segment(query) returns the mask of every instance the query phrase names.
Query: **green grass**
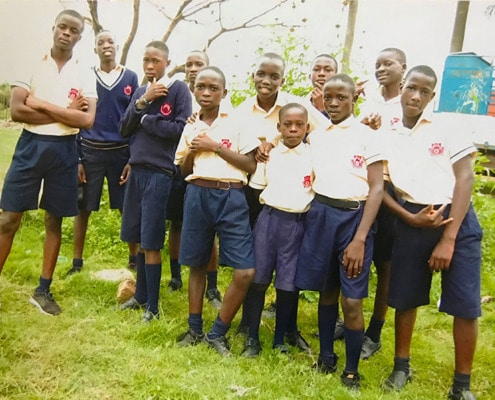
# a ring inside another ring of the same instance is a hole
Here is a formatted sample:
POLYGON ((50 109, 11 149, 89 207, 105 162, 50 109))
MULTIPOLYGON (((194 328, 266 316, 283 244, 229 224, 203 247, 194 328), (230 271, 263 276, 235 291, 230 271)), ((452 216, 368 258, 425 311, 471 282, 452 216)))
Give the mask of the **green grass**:
MULTIPOLYGON (((393 366, 393 313, 391 309, 383 334, 383 349, 370 360, 361 362, 360 371, 364 377, 361 394, 353 394, 342 388, 339 381, 345 351, 343 342, 336 343, 336 352, 340 356, 339 373, 327 376, 316 373, 311 367, 316 358, 293 351, 286 357, 271 350, 274 320, 264 318, 261 329, 262 355, 249 361, 238 356, 243 346, 242 340, 234 335, 240 316, 234 320, 230 336, 234 357, 224 359, 202 345, 184 349, 177 348, 174 339, 187 328, 187 290, 169 294, 165 284, 169 278, 167 250, 163 251, 164 269, 160 304, 161 319, 147 326, 140 323, 141 311, 120 312, 116 310, 116 284, 93 279, 91 272, 103 269, 125 267, 128 249, 119 240, 119 216, 104 204, 91 221, 83 273, 65 279, 72 255, 72 219, 65 219, 63 227, 63 242, 52 288, 55 297, 64 311, 57 317, 43 315, 27 302, 39 278, 44 231, 42 212, 26 213, 0 280, 0 399, 320 399, 444 399, 451 383, 454 358, 451 334, 451 318, 437 312, 435 305, 440 289, 437 275, 432 292, 432 305, 420 309, 413 341, 412 362, 415 380, 399 394, 384 394, 379 387, 393 366)), ((481 399, 493 398, 493 372, 495 368, 495 301, 483 305, 483 316, 480 320, 480 335, 473 373, 472 387, 481 399)), ((493 295, 495 287, 495 235, 491 229, 495 207, 493 200, 486 196, 479 195, 474 199, 485 231, 482 295, 493 295)), ((318 342, 312 335, 317 331, 316 303, 300 299, 300 328, 317 354, 318 342)), ((4 176, 19 132, 0 128, 0 176, 4 176)), ((231 277, 231 269, 220 269, 219 286, 223 293, 231 277)), ((205 303, 205 328, 209 328, 217 313, 205 303)), ((373 297, 365 300, 366 320, 370 319, 373 297)), ((376 275, 371 276, 370 294, 375 289, 376 275)), ((184 280, 189 272, 184 268, 184 280)))

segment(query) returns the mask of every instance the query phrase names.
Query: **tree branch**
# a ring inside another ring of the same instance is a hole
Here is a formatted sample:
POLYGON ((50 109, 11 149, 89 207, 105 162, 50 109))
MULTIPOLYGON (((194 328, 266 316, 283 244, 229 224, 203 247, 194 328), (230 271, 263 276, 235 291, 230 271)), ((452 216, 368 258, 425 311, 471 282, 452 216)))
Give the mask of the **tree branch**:
POLYGON ((103 28, 99 21, 98 12, 98 8, 97 10, 98 5, 97 0, 87 0, 88 5, 91 17, 91 22, 94 34, 96 35, 103 30, 103 28))
POLYGON ((128 53, 131 45, 134 40, 137 30, 139 22, 139 16, 140 0, 134 0, 133 5, 133 19, 131 29, 122 49, 120 64, 125 65, 127 58, 128 53))

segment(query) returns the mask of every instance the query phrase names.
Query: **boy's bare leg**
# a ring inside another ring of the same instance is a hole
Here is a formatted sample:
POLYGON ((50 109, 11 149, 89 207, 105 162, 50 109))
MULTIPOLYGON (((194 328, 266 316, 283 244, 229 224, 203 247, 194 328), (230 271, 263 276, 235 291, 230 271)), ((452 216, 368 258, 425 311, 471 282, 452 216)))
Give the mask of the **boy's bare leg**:
POLYGON ((453 330, 455 350, 455 371, 464 374, 470 374, 471 372, 478 334, 478 319, 465 319, 457 317, 454 317, 453 330))
POLYGON ((396 310, 395 317, 395 356, 401 358, 409 358, 412 336, 413 331, 417 313, 417 307, 409 310, 396 310))
POLYGON ((43 260, 41 277, 45 279, 52 279, 60 249, 61 243, 61 231, 62 217, 58 217, 54 216, 48 212, 45 212, 45 228, 46 234, 44 243, 43 260))
POLYGON ((385 319, 388 308, 388 290, 390 278, 390 274, 391 262, 387 261, 379 264, 375 264, 377 271, 377 284, 375 298, 374 303, 373 318, 380 321, 384 321, 385 319))
POLYGON ((189 314, 202 314, 204 293, 205 293, 206 281, 206 272, 207 266, 200 267, 190 267, 189 282, 188 287, 189 309, 189 314))
POLYGON ((14 237, 20 225, 23 213, 14 212, 8 211, 3 211, 0 215, 0 274, 11 250, 12 245, 14 237))
POLYGON ((224 324, 230 324, 240 307, 248 290, 251 283, 254 278, 255 272, 254 267, 249 269, 236 269, 234 272, 233 278, 225 293, 223 302, 219 313, 219 317, 224 324))
POLYGON ((89 219, 91 212, 86 210, 79 210, 79 214, 75 217, 74 222, 74 248, 73 259, 83 259, 83 253, 85 240, 88 224, 89 219))

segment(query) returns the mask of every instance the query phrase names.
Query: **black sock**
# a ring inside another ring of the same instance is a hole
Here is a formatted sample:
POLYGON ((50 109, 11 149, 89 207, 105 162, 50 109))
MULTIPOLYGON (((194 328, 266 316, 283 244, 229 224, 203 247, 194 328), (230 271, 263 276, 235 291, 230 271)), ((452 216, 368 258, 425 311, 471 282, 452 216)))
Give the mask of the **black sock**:
POLYGON ((369 337, 373 342, 378 343, 380 340, 381 332, 385 321, 381 321, 376 319, 372 317, 370 321, 369 327, 367 329, 365 335, 369 337))
POLYGON ((50 286, 52 282, 52 279, 46 279, 40 276, 39 281, 39 285, 36 289, 36 292, 49 292, 50 290, 50 286))
POLYGON ((364 335, 364 330, 351 330, 344 326, 345 336, 346 358, 346 365, 345 370, 346 372, 357 373, 360 356, 364 335))
POLYGON ((136 264, 137 260, 137 255, 129 255, 128 259, 128 263, 136 264))
POLYGON ((282 291, 284 290, 276 289, 276 318, 274 339, 273 344, 284 344, 284 337, 286 333, 297 333, 297 324, 294 326, 294 312, 297 320, 297 307, 294 307, 294 297, 297 301, 298 292, 282 291))
POLYGON ((407 374, 409 374, 410 368, 409 364, 410 360, 409 356, 406 358, 394 357, 394 371, 402 371, 406 373, 407 374))
POLYGON ((249 329, 248 336, 253 339, 259 341, 259 328, 261 320, 261 317, 265 301, 265 296, 266 288, 267 287, 255 284, 252 284, 250 288, 250 299, 248 313, 249 329))
POLYGON ((248 327, 249 325, 249 313, 251 298, 252 294, 251 293, 251 285, 247 292, 243 301, 242 310, 241 320, 239 324, 239 327, 248 327))
POLYGON ((320 359, 324 362, 333 365, 334 363, 334 336, 335 326, 338 314, 338 304, 333 304, 331 305, 318 305, 318 326, 319 330, 320 352, 320 359))
POLYGON ((145 264, 146 277, 147 293, 147 309, 154 314, 158 314, 158 305, 160 285, 162 268, 162 263, 156 264, 145 264))
POLYGON ((171 277, 176 279, 182 282, 181 275, 181 265, 178 261, 177 259, 170 259, 170 263, 171 277))
POLYGON ((190 313, 189 316, 188 321, 189 329, 193 331, 198 334, 202 334, 203 332, 203 325, 202 314, 194 314, 190 313))
POLYGON ((217 289, 217 283, 218 271, 207 271, 207 290, 213 289, 217 289))
POLYGON ((469 374, 464 374, 456 372, 455 372, 454 376, 453 385, 453 390, 454 392, 458 392, 464 390, 470 390, 470 379, 471 375, 469 374))
POLYGON ((73 269, 82 269, 83 265, 83 259, 79 258, 74 258, 72 262, 73 269))
POLYGON ((147 301, 147 290, 146 279, 145 262, 145 258, 144 253, 138 253, 137 257, 136 268, 136 290, 134 296, 135 300, 140 304, 145 304, 147 301))

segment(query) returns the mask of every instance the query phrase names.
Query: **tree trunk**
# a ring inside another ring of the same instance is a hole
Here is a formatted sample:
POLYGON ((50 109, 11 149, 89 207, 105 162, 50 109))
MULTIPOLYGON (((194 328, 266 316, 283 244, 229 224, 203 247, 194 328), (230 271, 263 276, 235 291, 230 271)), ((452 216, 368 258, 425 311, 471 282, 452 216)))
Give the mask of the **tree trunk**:
POLYGON ((457 2, 456 16, 455 17, 453 32, 451 38, 450 53, 462 51, 466 25, 468 13, 469 9, 470 1, 461 0, 457 2))
POLYGON ((358 0, 350 0, 346 2, 348 7, 348 16, 346 32, 344 47, 344 50, 341 62, 342 68, 342 73, 349 73, 350 59, 353 44, 356 21, 358 8, 358 0))
POLYGON ((127 58, 129 50, 132 44, 136 34, 139 22, 139 16, 140 0, 134 0, 133 5, 133 19, 132 23, 131 30, 122 49, 121 59, 120 60, 120 64, 125 65, 127 58))

